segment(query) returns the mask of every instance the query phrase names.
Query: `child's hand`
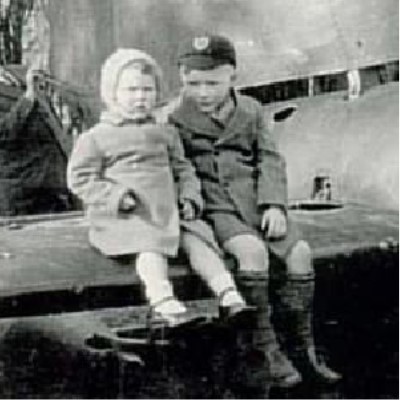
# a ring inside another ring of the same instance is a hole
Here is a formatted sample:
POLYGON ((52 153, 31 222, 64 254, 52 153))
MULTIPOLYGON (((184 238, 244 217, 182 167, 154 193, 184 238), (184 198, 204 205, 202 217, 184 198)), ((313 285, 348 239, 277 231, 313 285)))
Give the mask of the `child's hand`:
POLYGON ((195 219, 196 215, 196 212, 194 204, 189 200, 185 200, 181 202, 180 212, 182 220, 191 220, 195 219))
POLYGON ((278 207, 270 207, 263 212, 261 223, 261 227, 262 231, 266 231, 267 237, 272 238, 277 238, 281 237, 285 235, 287 230, 287 221, 286 216, 282 209, 278 207))
POLYGON ((132 211, 135 207, 136 206, 136 202, 133 196, 131 196, 133 195, 128 193, 123 196, 120 203, 120 210, 124 212, 128 212, 132 211))

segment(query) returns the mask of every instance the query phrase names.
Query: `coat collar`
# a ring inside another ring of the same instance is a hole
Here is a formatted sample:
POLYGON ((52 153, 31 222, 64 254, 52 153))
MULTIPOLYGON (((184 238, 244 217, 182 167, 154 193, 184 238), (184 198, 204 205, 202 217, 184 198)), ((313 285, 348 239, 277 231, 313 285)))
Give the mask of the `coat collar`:
POLYGON ((248 123, 250 116, 244 103, 243 97, 232 91, 236 105, 235 109, 225 128, 217 124, 207 115, 199 111, 196 105, 192 100, 183 98, 181 104, 171 115, 171 120, 185 127, 194 132, 213 137, 217 136, 222 141, 240 131, 242 127, 248 123))
POLYGON ((153 116, 149 116, 143 119, 139 120, 131 120, 127 118, 125 118, 119 114, 108 111, 103 111, 100 117, 100 121, 114 126, 122 126, 131 124, 138 125, 142 125, 150 123, 154 124, 155 123, 155 119, 153 116))

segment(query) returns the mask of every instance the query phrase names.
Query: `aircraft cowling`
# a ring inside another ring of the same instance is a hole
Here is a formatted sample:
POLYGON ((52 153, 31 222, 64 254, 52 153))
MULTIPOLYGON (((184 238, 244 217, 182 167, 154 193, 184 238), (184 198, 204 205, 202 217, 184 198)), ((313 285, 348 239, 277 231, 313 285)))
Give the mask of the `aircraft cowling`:
POLYGON ((375 87, 352 101, 348 100, 343 92, 295 100, 266 107, 267 118, 281 151, 286 156, 289 186, 289 199, 298 201, 310 199, 313 188, 313 181, 321 171, 330 178, 332 185, 332 200, 368 205, 378 209, 397 210, 399 205, 398 130, 398 83, 375 87), (279 122, 272 122, 274 114, 292 106, 296 110, 287 118, 279 122))

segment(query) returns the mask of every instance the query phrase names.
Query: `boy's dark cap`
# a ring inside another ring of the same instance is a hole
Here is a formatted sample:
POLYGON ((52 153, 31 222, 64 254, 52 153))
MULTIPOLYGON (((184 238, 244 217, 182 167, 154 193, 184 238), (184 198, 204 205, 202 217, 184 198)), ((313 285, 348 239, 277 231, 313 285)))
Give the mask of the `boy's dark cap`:
POLYGON ((179 49, 178 64, 186 66, 195 69, 205 69, 214 68, 226 64, 230 64, 236 67, 236 54, 235 49, 231 41, 223 36, 215 35, 205 35, 203 36, 198 36, 184 42, 179 49))

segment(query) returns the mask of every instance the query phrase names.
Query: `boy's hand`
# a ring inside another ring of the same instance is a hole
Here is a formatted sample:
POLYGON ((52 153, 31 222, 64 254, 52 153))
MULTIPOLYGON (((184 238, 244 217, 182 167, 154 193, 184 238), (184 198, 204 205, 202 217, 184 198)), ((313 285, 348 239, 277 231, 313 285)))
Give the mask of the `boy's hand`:
POLYGON ((196 216, 196 212, 194 204, 189 200, 185 200, 181 202, 180 212, 181 216, 182 219, 187 221, 190 220, 194 220, 196 216))
POLYGON ((128 212, 132 211, 135 207, 136 206, 136 202, 134 198, 131 194, 128 193, 123 196, 120 203, 120 210, 124 212, 128 212))
POLYGON ((270 238, 277 238, 281 237, 285 235, 287 230, 287 221, 285 213, 278 207, 270 207, 263 212, 261 223, 261 228, 263 232, 267 230, 266 235, 270 238))

